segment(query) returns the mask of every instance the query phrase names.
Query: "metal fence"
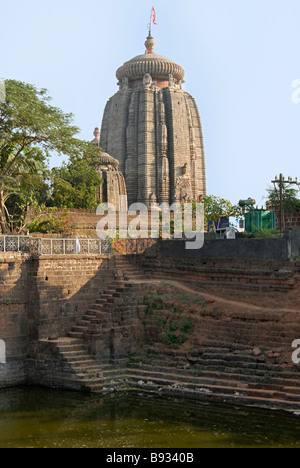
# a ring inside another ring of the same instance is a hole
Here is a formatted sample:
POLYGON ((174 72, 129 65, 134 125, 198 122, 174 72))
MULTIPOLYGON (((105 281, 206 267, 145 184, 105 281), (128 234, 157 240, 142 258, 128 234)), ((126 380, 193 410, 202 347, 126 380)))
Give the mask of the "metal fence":
MULTIPOLYGON (((27 236, 0 235, 0 254, 6 252, 31 254, 41 256, 49 255, 53 256, 57 255, 86 254, 95 254, 112 255, 114 249, 113 244, 113 240, 88 239, 50 238, 39 238, 27 236)), ((150 250, 154 252, 154 247, 157 243, 157 239, 147 238, 138 238, 136 239, 125 239, 116 241, 122 244, 123 248, 123 253, 129 255, 135 255, 142 254, 150 250)))
POLYGON ((75 239, 35 238, 28 236, 0 236, 0 253, 10 252, 21 253, 25 253, 39 255, 60 255, 83 254, 95 254, 112 255, 112 240, 88 239, 75 239))

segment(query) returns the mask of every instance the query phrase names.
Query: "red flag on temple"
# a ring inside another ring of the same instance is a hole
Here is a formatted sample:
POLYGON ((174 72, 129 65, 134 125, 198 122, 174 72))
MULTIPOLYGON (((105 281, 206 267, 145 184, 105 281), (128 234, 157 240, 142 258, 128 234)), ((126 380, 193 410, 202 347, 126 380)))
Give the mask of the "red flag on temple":
POLYGON ((156 12, 154 8, 155 7, 152 7, 151 18, 153 17, 153 24, 157 25, 156 21, 155 23, 156 19, 156 12))

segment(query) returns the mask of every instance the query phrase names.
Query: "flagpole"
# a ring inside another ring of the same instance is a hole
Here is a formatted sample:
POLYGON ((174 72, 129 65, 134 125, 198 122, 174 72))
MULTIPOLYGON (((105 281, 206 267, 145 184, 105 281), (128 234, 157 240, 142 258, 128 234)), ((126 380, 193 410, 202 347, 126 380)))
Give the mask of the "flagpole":
POLYGON ((152 24, 152 20, 153 10, 152 8, 150 18, 150 22, 148 26, 149 26, 149 34, 151 37, 151 33, 152 29, 151 31, 152 24))
POLYGON ((156 18, 156 12, 153 6, 152 8, 150 18, 149 30, 149 34, 151 37, 152 28, 151 30, 152 26, 152 21, 154 25, 158 24, 155 22, 156 18))

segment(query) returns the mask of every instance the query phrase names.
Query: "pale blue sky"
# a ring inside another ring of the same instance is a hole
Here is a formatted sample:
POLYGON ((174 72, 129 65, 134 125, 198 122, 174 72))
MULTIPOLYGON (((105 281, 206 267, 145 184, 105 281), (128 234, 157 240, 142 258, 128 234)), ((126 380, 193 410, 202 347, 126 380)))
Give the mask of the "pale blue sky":
MULTIPOLYGON (((268 185, 275 175, 281 172, 287 176, 300 177, 300 105, 292 102, 293 81, 300 78, 300 0, 294 0, 166 0, 96 0, 0 0, 1 47, 0 79, 11 78, 31 83, 41 88, 47 88, 55 106, 75 115, 75 122, 81 130, 80 137, 91 140, 94 127, 100 126, 105 103, 117 90, 115 73, 117 68, 131 58, 144 52, 144 44, 152 5, 156 8, 158 25, 151 30, 157 43, 156 52, 174 60, 185 68, 186 74, 185 90, 194 96, 198 105, 203 125, 209 193, 228 198, 235 204, 242 198, 254 197, 261 204, 268 185)), ((51 165, 61 164, 61 160, 53 157, 51 165)))

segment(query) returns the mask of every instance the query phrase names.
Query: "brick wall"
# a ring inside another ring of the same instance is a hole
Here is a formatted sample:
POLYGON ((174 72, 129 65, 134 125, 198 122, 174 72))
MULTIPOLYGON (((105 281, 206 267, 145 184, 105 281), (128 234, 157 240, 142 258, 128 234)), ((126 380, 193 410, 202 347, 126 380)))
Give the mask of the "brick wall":
POLYGON ((113 260, 100 255, 82 256, 70 255, 72 256, 59 256, 55 257, 47 256, 40 257, 33 260, 30 303, 32 304, 29 313, 30 339, 39 339, 64 335, 95 301, 113 278, 113 260))
POLYGON ((1 254, 0 261, 0 339, 4 340, 6 347, 6 364, 0 364, 0 388, 12 385, 17 385, 24 382, 25 376, 25 365, 27 349, 27 310, 28 288, 28 282, 31 263, 30 258, 25 255, 7 254, 1 254))
POLYGON ((113 259, 95 255, 87 256, 72 256, 42 257, 34 258, 19 254, 1 254, 0 261, 0 339, 5 341, 6 345, 7 364, 0 364, 0 388, 24 383, 26 379, 26 360, 32 352, 32 346, 38 339, 64 335, 94 302, 113 279, 114 271, 113 259))
MULTIPOLYGON (((97 238, 97 225, 101 219, 105 218, 107 215, 97 215, 96 210, 84 209, 68 209, 65 220, 64 233, 52 234, 31 233, 30 235, 34 237, 45 238, 79 237, 82 238, 97 238)), ((30 223, 35 216, 33 208, 29 208, 27 216, 26 223, 30 223)), ((54 213, 52 215, 54 219, 66 213, 65 209, 59 209, 54 213)), ((142 226, 146 231, 149 227, 149 234, 151 234, 151 213, 149 213, 147 226, 142 226)), ((127 226, 137 217, 135 215, 127 215, 127 226)), ((119 229, 119 214, 117 211, 116 219, 117 229, 119 229)), ((43 212, 40 216, 46 216, 47 212, 43 212)), ((174 217, 173 213, 171 213, 171 219, 174 217)))
POLYGON ((296 227, 300 227, 300 211, 293 213, 285 213, 285 228, 288 232, 296 227))
MULTIPOLYGON (((284 215, 285 231, 290 231, 298 227, 300 227, 300 210, 297 211, 292 213, 284 213, 284 215)), ((279 211, 275 211, 276 219, 276 228, 279 229, 280 227, 280 215, 279 211)))

